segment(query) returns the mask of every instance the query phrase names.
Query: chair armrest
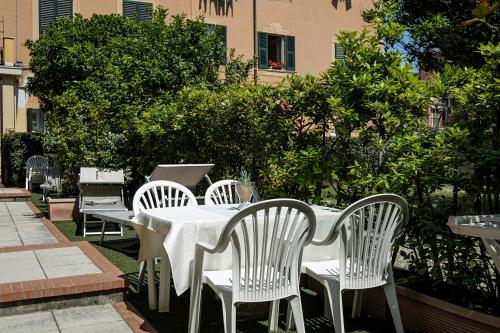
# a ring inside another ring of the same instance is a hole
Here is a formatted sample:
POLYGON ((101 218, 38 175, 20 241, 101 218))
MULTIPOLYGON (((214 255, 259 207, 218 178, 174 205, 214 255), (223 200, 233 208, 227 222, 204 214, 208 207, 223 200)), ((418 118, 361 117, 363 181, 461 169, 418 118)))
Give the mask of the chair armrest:
POLYGON ((325 244, 327 240, 327 239, 322 240, 318 239, 314 239, 314 237, 311 242, 311 245, 316 245, 318 246, 325 245, 325 244))
POLYGON ((213 254, 219 252, 216 245, 214 246, 207 243, 202 242, 198 242, 196 245, 196 249, 197 253, 199 251, 209 252, 207 253, 213 254))

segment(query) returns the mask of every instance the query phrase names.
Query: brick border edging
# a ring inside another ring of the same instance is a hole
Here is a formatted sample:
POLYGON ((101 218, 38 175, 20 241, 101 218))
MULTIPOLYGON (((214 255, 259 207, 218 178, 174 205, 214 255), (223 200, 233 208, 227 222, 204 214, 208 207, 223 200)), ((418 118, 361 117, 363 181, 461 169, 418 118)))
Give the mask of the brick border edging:
POLYGON ((134 332, 135 333, 159 333, 145 318, 143 318, 133 305, 128 302, 122 302, 114 304, 114 308, 123 319, 134 332))
POLYGON ((48 229, 57 240, 60 243, 65 243, 70 242, 66 236, 49 220, 45 217, 41 211, 30 201, 27 201, 26 203, 37 217, 41 219, 42 222, 48 229))
POLYGON ((14 192, 0 193, 0 199, 9 198, 21 198, 19 197, 31 198, 31 193, 27 190, 24 188, 18 188, 22 191, 16 193, 14 192))
POLYGON ((6 283, 0 284, 0 302, 5 303, 28 300, 39 299, 47 297, 52 297, 103 291, 118 290, 127 288, 128 284, 128 279, 122 272, 87 242, 83 242, 47 244, 25 246, 6 248, 1 248, 0 253, 18 252, 42 249, 73 247, 79 247, 102 272, 100 273, 54 278, 6 283))

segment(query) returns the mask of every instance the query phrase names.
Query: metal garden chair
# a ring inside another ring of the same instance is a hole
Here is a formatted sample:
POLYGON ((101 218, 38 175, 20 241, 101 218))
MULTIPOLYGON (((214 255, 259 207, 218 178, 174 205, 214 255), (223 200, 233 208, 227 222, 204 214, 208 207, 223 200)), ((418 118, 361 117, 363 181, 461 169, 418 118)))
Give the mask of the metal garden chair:
MULTIPOLYGON (((240 211, 228 221, 216 246, 201 243, 197 243, 193 269, 191 291, 189 333, 198 333, 201 308, 202 285, 206 284, 215 291, 222 302, 225 333, 236 333, 236 303, 273 301, 272 309, 280 299, 288 299, 297 323, 298 332, 305 332, 299 289, 299 270, 302 250, 311 240, 315 230, 316 218, 312 209, 305 203, 291 199, 276 199, 256 203, 240 211), (203 259, 205 253, 220 253, 225 251, 230 242, 232 247, 232 270, 224 271, 203 271, 203 259)), ((275 315, 271 310, 271 317, 275 315)))

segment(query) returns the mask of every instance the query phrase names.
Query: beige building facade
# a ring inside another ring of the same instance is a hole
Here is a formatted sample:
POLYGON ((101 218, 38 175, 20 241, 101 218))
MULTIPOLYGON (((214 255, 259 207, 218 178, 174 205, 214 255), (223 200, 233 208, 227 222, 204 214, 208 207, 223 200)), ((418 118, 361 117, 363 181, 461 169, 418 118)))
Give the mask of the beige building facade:
POLYGON ((343 57, 342 50, 335 46, 336 34, 343 30, 360 30, 364 25, 360 13, 371 6, 371 0, 257 0, 254 17, 254 0, 95 0, 0 0, 0 45, 2 56, 0 62, 0 129, 2 134, 8 131, 30 131, 43 129, 43 115, 39 110, 37 99, 27 95, 25 85, 30 75, 29 62, 29 52, 24 44, 27 39, 36 40, 47 26, 60 16, 68 16, 79 14, 87 18, 95 14, 117 14, 147 18, 150 9, 160 6, 167 9, 170 14, 185 13, 189 19, 203 15, 207 23, 219 25, 224 27, 227 48, 235 48, 237 54, 242 54, 247 60, 254 56, 254 18, 257 53, 259 57, 258 82, 279 82, 287 75, 295 74, 316 74, 327 69, 332 60, 343 57))

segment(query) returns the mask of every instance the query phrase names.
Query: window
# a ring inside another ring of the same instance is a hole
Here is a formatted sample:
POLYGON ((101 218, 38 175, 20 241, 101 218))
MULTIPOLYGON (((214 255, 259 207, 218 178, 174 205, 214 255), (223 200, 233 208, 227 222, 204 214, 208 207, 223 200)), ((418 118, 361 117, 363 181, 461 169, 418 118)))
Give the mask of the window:
POLYGON ((227 63, 227 27, 225 26, 213 24, 207 24, 207 29, 209 33, 215 33, 216 31, 220 32, 220 36, 222 45, 224 46, 224 50, 226 50, 222 55, 221 64, 225 64, 227 63))
POLYGON ((59 17, 71 17, 73 13, 73 0, 39 0, 39 29, 40 35, 59 17))
POLYGON ((345 55, 343 47, 340 46, 339 43, 334 43, 334 58, 338 60, 344 59, 345 57, 345 55))
POLYGON ((134 18, 139 21, 144 20, 148 20, 151 18, 152 10, 152 5, 151 3, 135 1, 125 0, 123 2, 123 16, 134 18))
POLYGON ((285 36, 265 33, 263 32, 258 32, 259 56, 259 68, 264 69, 271 69, 280 70, 295 71, 295 36, 285 36))
POLYGON ((28 112, 27 117, 28 122, 27 126, 28 132, 40 132, 44 130, 45 128, 45 113, 38 109, 28 109, 27 112, 28 112))

